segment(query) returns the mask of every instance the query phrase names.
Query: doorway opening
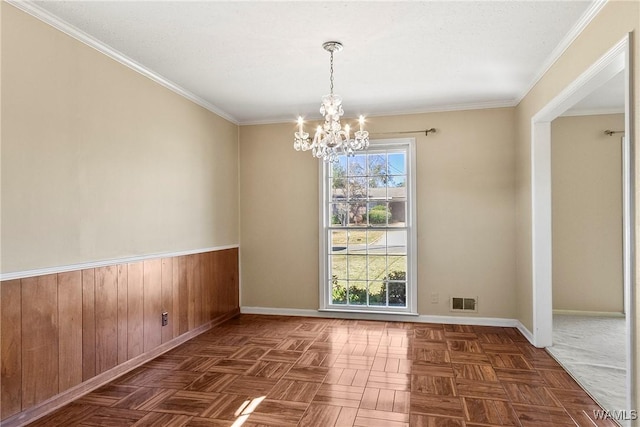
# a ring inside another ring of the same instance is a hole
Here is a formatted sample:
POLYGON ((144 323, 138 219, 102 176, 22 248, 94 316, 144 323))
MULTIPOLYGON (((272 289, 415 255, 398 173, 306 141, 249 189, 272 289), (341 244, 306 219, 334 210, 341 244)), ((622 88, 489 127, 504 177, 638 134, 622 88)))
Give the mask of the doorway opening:
MULTIPOLYGON (((632 382, 635 377, 634 366, 635 355, 634 328, 635 313, 633 308, 634 288, 634 183, 635 174, 633 161, 634 143, 630 130, 631 124, 630 82, 631 77, 630 62, 630 35, 618 43, 532 118, 531 137, 532 221, 533 324, 534 344, 538 347, 550 347, 553 343, 553 313, 552 222, 551 141, 551 122, 577 103, 620 73, 624 73, 624 97, 625 113, 624 126, 625 136, 621 149, 622 153, 622 204, 623 222, 622 227, 623 305, 625 316, 626 336, 625 349, 626 381, 626 409, 632 408, 635 398, 632 382)), ((625 408, 609 408, 621 410, 625 408)))

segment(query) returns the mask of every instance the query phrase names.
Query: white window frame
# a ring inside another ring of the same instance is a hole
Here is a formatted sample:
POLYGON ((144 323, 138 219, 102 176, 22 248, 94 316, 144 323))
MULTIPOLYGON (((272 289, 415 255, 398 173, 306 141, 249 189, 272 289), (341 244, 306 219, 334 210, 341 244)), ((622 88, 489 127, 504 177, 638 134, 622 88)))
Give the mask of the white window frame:
POLYGON ((406 161, 407 193, 407 219, 405 228, 407 232, 407 284, 406 307, 360 307, 331 304, 329 280, 329 241, 327 229, 330 223, 327 207, 331 197, 331 187, 326 185, 331 163, 323 162, 319 170, 319 237, 320 248, 319 253, 319 311, 326 311, 408 315, 417 315, 417 255, 416 198, 416 143, 415 138, 397 138, 393 139, 370 140, 370 149, 392 149, 401 147, 406 149, 407 157, 406 161))

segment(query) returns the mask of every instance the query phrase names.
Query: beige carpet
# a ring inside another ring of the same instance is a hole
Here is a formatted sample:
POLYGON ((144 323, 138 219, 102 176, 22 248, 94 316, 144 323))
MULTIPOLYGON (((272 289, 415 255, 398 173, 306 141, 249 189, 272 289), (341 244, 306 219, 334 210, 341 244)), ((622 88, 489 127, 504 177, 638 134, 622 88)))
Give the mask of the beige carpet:
POLYGON ((547 349, 592 396, 603 408, 611 410, 620 410, 627 409, 626 398, 626 326, 624 318, 599 317, 563 315, 554 315, 553 322, 553 345, 547 349))

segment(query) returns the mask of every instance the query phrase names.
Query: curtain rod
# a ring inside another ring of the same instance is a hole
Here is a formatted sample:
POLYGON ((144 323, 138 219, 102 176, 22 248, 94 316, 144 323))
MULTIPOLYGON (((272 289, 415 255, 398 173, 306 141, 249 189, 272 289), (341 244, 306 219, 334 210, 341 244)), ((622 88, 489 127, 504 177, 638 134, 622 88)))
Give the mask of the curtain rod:
POLYGON ((604 133, 609 136, 611 136, 618 133, 624 133, 626 132, 622 130, 622 131, 605 130, 604 133))
POLYGON ((431 129, 419 130, 407 131, 387 132, 372 133, 372 135, 381 135, 400 134, 421 133, 424 133, 426 137, 430 133, 436 133, 436 129, 434 128, 429 128, 431 129))

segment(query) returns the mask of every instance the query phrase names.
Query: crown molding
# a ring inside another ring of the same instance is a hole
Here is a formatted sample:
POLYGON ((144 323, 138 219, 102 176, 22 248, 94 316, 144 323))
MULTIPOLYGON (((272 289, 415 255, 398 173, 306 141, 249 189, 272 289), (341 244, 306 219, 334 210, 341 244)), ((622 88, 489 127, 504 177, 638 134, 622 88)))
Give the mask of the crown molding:
POLYGON ((624 107, 619 107, 617 108, 604 108, 590 109, 568 110, 564 113, 559 116, 561 117, 589 116, 601 115, 618 114, 624 114, 625 112, 624 107))
POLYGON ((371 114, 366 117, 402 116, 407 115, 412 115, 432 113, 447 112, 471 110, 476 110, 502 108, 509 108, 514 107, 518 104, 513 100, 499 100, 497 101, 492 101, 456 104, 446 104, 427 107, 421 109, 397 111, 391 111, 371 114))
MULTIPOLYGON (((459 111, 515 107, 518 103, 513 100, 502 100, 498 101, 494 101, 470 103, 437 105, 413 110, 391 111, 368 114, 365 118, 377 117, 400 116, 459 111)), ((277 124, 282 124, 287 123, 296 124, 296 119, 293 115, 291 119, 273 119, 250 121, 240 121, 238 125, 243 126, 277 124)), ((319 121, 324 119, 319 116, 315 117, 309 117, 305 120, 314 121, 319 121)), ((347 121, 349 116, 342 119, 347 121)))
POLYGON ((516 100, 516 105, 520 103, 550 69, 564 53, 589 24, 598 14, 606 4, 608 0, 594 0, 589 7, 583 14, 578 21, 565 36, 552 52, 547 58, 536 74, 534 78, 528 86, 516 100))
POLYGON ((229 114, 202 98, 176 84, 158 73, 144 66, 103 42, 93 37, 72 25, 50 13, 50 12, 35 4, 30 0, 4 0, 9 4, 51 26, 107 56, 185 98, 215 114, 237 125, 239 124, 238 120, 229 114))

